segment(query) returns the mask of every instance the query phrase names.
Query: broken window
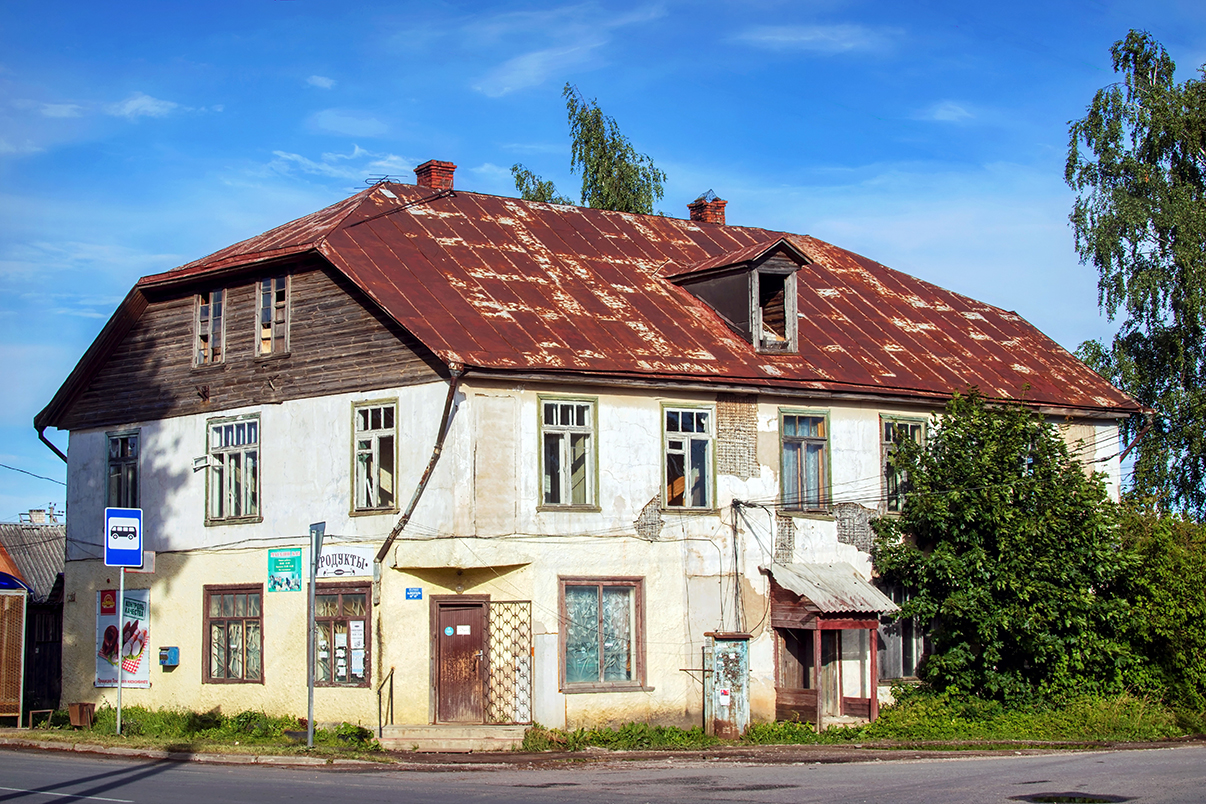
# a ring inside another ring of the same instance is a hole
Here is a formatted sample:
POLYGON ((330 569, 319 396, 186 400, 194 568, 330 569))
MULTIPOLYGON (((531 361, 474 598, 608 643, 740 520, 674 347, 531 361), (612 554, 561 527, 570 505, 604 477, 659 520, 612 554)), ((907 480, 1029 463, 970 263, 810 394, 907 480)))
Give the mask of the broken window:
POLYGON ((139 433, 137 432, 109 434, 107 438, 108 442, 108 465, 107 506, 123 508, 139 508, 138 466, 139 444, 139 433))
POLYGON ((352 686, 367 687, 369 683, 369 596, 367 587, 345 588, 321 584, 316 590, 315 603, 315 682, 321 686, 352 686))
POLYGON ((354 410, 354 435, 355 497, 354 506, 356 511, 392 510, 396 508, 396 440, 395 405, 391 403, 357 406, 354 410))
POLYGON ((542 476, 542 504, 553 506, 590 506, 594 504, 594 402, 541 398, 542 476))
MULTIPOLYGON (((926 652, 926 633, 916 618, 902 618, 891 622, 881 623, 878 632, 882 646, 879 656, 879 680, 916 677, 918 665, 926 652)), ((897 585, 881 586, 881 590, 890 597, 895 604, 902 606, 911 599, 912 593, 897 585)))
POLYGON ((639 579, 562 579, 561 588, 565 624, 562 647, 564 691, 586 688, 640 686, 643 682, 642 624, 643 620, 643 581, 639 579))
POLYGON ((224 289, 201 292, 197 296, 195 329, 196 333, 195 354, 195 365, 199 366, 223 362, 225 354, 224 345, 224 289))
POLYGON ((907 472, 896 466, 894 459, 898 444, 905 440, 911 440, 919 444, 924 440, 924 423, 916 420, 882 418, 881 422, 883 435, 882 446, 885 510, 890 513, 900 513, 903 507, 905 497, 911 489, 907 472))
POLYGON ((761 271, 754 272, 757 280, 754 284, 756 289, 755 307, 756 343, 760 350, 796 352, 797 324, 795 298, 795 274, 761 271))
POLYGON ((289 276, 279 276, 260 280, 258 294, 258 344, 257 355, 264 356, 288 352, 289 300, 289 276))
POLYGON ((827 417, 822 414, 809 414, 783 413, 781 417, 782 449, 782 494, 784 507, 790 510, 811 511, 824 510, 828 503, 827 417))
POLYGON ((208 520, 212 522, 242 519, 259 518, 258 483, 259 479, 258 442, 259 417, 255 416, 236 420, 214 420, 209 423, 209 436, 208 455, 210 467, 208 520))
POLYGON ((666 408, 665 412, 665 477, 664 502, 667 507, 712 508, 711 472, 712 466, 712 415, 710 410, 666 408))
POLYGON ((208 658, 204 663, 206 683, 263 683, 261 587, 208 587, 204 588, 205 604, 205 628, 208 658))

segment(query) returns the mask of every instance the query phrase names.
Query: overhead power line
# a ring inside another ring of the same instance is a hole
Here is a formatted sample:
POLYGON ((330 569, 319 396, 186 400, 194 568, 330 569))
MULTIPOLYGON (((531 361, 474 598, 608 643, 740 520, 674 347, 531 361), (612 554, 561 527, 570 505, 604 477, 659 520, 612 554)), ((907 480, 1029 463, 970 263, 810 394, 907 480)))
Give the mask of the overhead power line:
POLYGON ((46 480, 66 487, 65 481, 61 481, 56 479, 36 474, 20 468, 9 466, 4 464, 0 464, 0 468, 8 469, 17 472, 21 473, 40 479, 46 480))

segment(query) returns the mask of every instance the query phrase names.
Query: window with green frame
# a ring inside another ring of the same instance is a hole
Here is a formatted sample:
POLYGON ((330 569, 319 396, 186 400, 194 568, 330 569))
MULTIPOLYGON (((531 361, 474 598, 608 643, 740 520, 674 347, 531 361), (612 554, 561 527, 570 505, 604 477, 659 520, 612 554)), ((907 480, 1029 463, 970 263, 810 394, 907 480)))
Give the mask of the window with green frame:
POLYGON ((594 495, 594 431, 595 402, 588 400, 553 399, 541 398, 541 442, 542 506, 591 506, 595 504, 594 495))
POLYGON ((712 411, 705 409, 668 408, 664 408, 664 449, 665 471, 664 503, 666 507, 712 508, 712 442, 713 436, 712 411))
POLYGON ((815 413, 785 413, 781 414, 782 465, 781 469, 783 506, 788 510, 809 511, 825 510, 829 502, 828 477, 828 424, 826 415, 815 413))
POLYGON ((911 440, 919 444, 923 442, 925 437, 925 428, 924 421, 881 417, 882 443, 882 458, 884 485, 885 510, 890 513, 899 513, 902 509, 905 497, 911 488, 907 472, 896 467, 894 457, 898 444, 905 440, 911 440))

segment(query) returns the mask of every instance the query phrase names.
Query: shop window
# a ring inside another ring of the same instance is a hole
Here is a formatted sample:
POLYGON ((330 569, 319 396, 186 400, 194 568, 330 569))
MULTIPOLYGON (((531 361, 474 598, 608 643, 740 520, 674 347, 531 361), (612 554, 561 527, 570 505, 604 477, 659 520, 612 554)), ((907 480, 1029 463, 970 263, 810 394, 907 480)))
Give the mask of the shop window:
POLYGON ((340 587, 320 584, 316 589, 315 604, 315 674, 316 684, 323 686, 342 686, 365 687, 369 685, 370 669, 370 597, 368 587, 340 587))
POLYGON ((207 658, 204 662, 204 682, 209 683, 263 683, 262 587, 215 587, 205 586, 204 590, 206 649, 207 658))
POLYGON ((562 666, 564 691, 603 691, 643 686, 644 678, 643 609, 643 580, 630 578, 562 578, 561 582, 562 640, 562 666))

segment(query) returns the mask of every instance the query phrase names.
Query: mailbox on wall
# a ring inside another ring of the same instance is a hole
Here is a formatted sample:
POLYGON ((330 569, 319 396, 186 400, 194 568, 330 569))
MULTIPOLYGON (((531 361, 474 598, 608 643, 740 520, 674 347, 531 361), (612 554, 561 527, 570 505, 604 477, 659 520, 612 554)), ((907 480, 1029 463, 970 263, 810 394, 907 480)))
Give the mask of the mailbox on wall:
POLYGON ((159 661, 160 665, 166 668, 173 668, 179 665, 179 647, 161 647, 159 651, 159 661))

